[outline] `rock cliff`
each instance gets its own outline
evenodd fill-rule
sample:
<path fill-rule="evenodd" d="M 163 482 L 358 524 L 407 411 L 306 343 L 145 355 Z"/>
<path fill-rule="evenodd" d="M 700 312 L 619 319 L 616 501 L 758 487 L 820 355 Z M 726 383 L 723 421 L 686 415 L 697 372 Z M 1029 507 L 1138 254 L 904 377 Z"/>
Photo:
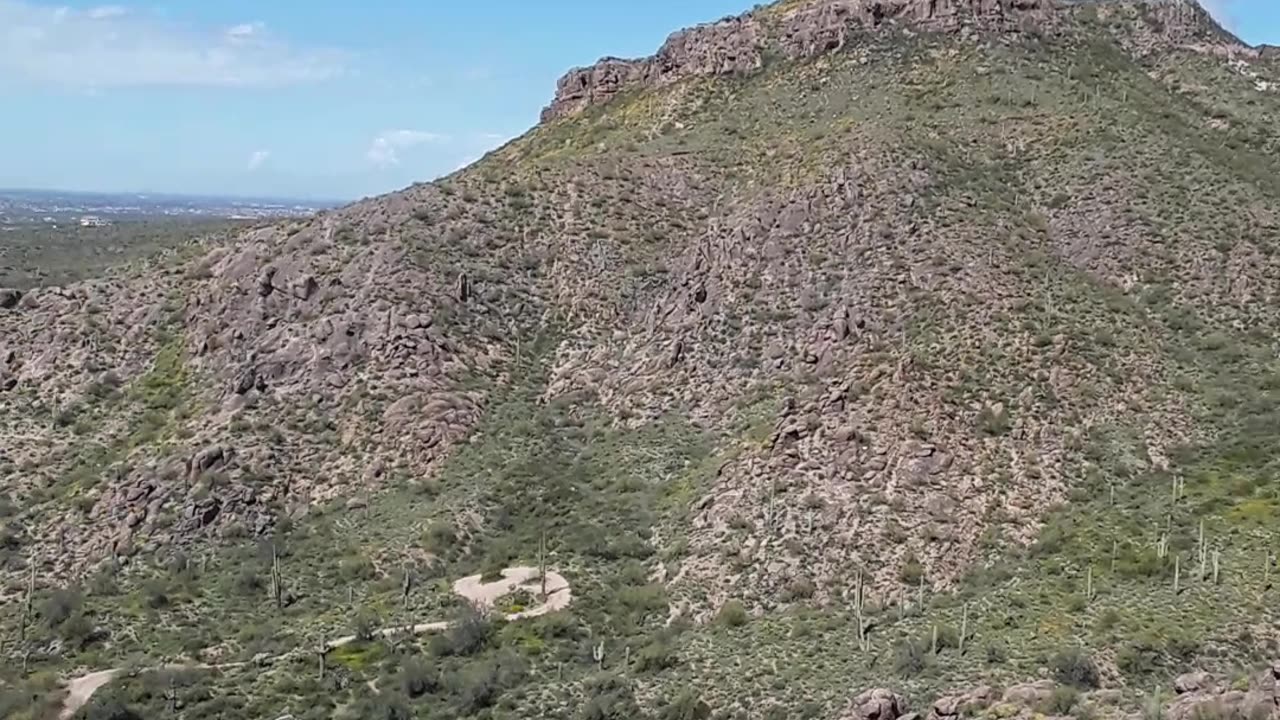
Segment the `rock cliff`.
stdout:
<path fill-rule="evenodd" d="M 1184 40 L 1201 34 L 1221 40 L 1225 34 L 1199 6 L 1182 2 L 1109 0 L 1085 3 L 1078 0 L 800 0 L 777 4 L 673 33 L 653 56 L 637 59 L 605 58 L 590 66 L 571 70 L 559 80 L 554 100 L 541 114 L 544 122 L 574 115 L 589 107 L 607 102 L 624 91 L 665 86 L 691 77 L 745 73 L 761 69 L 767 58 L 804 59 L 843 49 L 858 33 L 894 25 L 927 31 L 953 31 L 966 26 L 1023 31 L 1052 29 L 1063 17 L 1082 12 L 1122 12 L 1141 17 L 1140 44 L 1150 48 L 1153 27 L 1161 40 Z"/>

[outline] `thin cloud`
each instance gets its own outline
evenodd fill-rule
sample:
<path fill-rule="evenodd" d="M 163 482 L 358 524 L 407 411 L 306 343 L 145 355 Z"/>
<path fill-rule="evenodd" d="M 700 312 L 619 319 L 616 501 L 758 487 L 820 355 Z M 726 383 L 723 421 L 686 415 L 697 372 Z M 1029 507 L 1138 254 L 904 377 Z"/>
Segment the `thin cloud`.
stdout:
<path fill-rule="evenodd" d="M 229 28 L 192 28 L 167 22 L 156 16 L 128 12 L 120 6 L 102 6 L 87 10 L 48 7 L 23 0 L 0 0 L 0 84 L 19 82 L 75 88 L 180 87 L 271 88 L 324 81 L 347 73 L 350 55 L 338 50 L 318 48 L 294 48 L 271 36 L 261 23 L 247 23 Z"/>
<path fill-rule="evenodd" d="M 91 19 L 99 20 L 120 17 L 125 15 L 129 12 L 125 8 L 117 5 L 106 5 L 92 8 L 86 11 L 86 15 Z"/>
<path fill-rule="evenodd" d="M 447 142 L 449 137 L 441 134 L 414 130 L 403 129 L 384 132 L 373 140 L 366 154 L 366 158 L 376 166 L 385 168 L 397 165 L 401 162 L 401 155 L 402 151 L 425 144 L 437 144 Z"/>
<path fill-rule="evenodd" d="M 226 38 L 231 42 L 239 44 L 250 41 L 256 37 L 262 36 L 265 31 L 265 24 L 257 22 L 236 25 L 229 28 L 225 31 Z"/>
<path fill-rule="evenodd" d="M 270 151 L 264 150 L 259 150 L 252 153 L 247 163 L 247 170 L 251 172 L 255 171 L 261 167 L 270 157 Z"/>

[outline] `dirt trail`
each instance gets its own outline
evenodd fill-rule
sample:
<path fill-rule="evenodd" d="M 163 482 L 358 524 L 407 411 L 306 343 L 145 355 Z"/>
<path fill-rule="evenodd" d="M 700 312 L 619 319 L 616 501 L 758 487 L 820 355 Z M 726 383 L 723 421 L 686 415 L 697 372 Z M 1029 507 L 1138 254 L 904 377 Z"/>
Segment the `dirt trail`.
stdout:
<path fill-rule="evenodd" d="M 499 599 L 519 589 L 525 590 L 536 597 L 543 593 L 539 569 L 532 567 L 515 567 L 502 570 L 502 579 L 486 583 L 479 574 L 456 580 L 453 586 L 454 592 L 480 608 L 491 609 Z M 93 672 L 73 678 L 66 683 L 67 694 L 59 716 L 61 720 L 69 720 L 89 701 L 95 692 L 124 672 L 122 667 Z M 503 614 L 507 622 L 539 616 L 568 607 L 572 600 L 572 593 L 568 581 L 559 573 L 548 570 L 546 574 L 546 596 L 541 604 L 519 612 Z M 415 625 L 410 629 L 413 634 L 440 632 L 448 628 L 450 623 L 446 621 L 435 621 Z M 185 665 L 162 665 L 151 669 L 187 668 L 192 669 L 224 669 L 241 666 L 248 663 L 231 663 L 216 665 L 199 664 Z M 349 644 L 357 640 L 353 634 L 326 641 L 326 646 L 331 649 Z M 405 631 L 404 625 L 379 629 L 376 634 L 382 637 Z M 288 656 L 286 654 L 268 660 L 274 662 Z"/>

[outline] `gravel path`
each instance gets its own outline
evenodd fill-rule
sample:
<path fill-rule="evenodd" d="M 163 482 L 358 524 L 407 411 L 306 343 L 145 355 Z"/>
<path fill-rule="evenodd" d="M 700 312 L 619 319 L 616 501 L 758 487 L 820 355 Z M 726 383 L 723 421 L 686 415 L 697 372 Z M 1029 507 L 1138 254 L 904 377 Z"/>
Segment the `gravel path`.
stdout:
<path fill-rule="evenodd" d="M 534 567 L 514 567 L 503 570 L 501 579 L 491 582 L 482 582 L 482 576 L 476 575 L 459 579 L 453 585 L 454 592 L 479 607 L 491 609 L 498 600 L 521 588 L 536 597 L 543 592 L 539 569 Z M 59 718 L 68 720 L 88 702 L 95 692 L 121 674 L 122 667 L 93 672 L 70 679 L 66 684 L 67 693 Z M 503 615 L 508 622 L 539 616 L 568 607 L 573 598 L 569 582 L 559 573 L 548 570 L 546 574 L 546 597 L 543 603 L 522 611 Z M 446 621 L 435 621 L 415 625 L 410 629 L 413 634 L 440 632 L 448 628 L 450 623 Z M 155 668 L 223 669 L 245 665 L 245 662 L 216 665 L 166 665 Z M 353 634 L 329 640 L 325 645 L 331 649 L 349 644 L 357 640 Z M 384 637 L 406 630 L 404 625 L 379 629 L 377 635 Z M 270 660 L 280 660 L 285 655 Z"/>

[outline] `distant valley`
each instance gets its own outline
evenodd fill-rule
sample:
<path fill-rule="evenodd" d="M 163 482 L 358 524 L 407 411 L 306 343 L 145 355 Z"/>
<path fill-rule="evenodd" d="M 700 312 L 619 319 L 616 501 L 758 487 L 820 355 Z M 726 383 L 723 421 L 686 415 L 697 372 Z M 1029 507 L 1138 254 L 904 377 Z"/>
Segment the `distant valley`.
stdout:
<path fill-rule="evenodd" d="M 93 225 L 117 221 L 159 217 L 182 218 L 248 219 L 294 217 L 310 215 L 320 210 L 335 207 L 340 203 L 311 200 L 134 193 L 101 193 L 15 189 L 0 189 L 0 228 L 28 224 L 57 224 L 71 222 Z"/>

